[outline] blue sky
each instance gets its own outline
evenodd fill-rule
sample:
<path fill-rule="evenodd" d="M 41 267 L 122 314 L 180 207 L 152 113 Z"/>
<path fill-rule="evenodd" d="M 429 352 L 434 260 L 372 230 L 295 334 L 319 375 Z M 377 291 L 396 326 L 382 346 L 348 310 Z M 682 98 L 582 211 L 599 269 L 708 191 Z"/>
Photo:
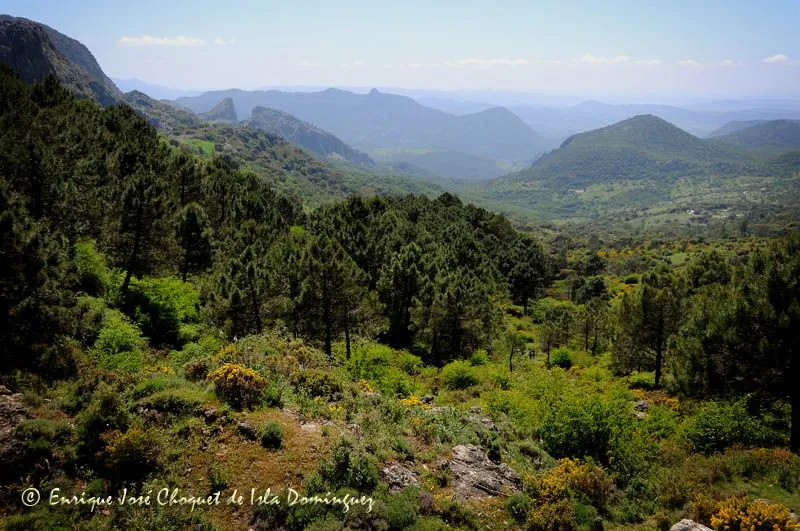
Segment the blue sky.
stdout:
<path fill-rule="evenodd" d="M 800 4 L 796 1 L 734 1 L 698 0 L 590 2 L 480 1 L 437 1 L 371 2 L 306 0 L 294 2 L 252 1 L 157 1 L 119 2 L 99 1 L 5 0 L 0 11 L 40 21 L 87 44 L 109 76 L 138 79 L 181 89 L 252 88 L 268 85 L 375 86 L 452 90 L 494 90 L 591 95 L 671 95 L 773 97 L 800 93 Z"/>

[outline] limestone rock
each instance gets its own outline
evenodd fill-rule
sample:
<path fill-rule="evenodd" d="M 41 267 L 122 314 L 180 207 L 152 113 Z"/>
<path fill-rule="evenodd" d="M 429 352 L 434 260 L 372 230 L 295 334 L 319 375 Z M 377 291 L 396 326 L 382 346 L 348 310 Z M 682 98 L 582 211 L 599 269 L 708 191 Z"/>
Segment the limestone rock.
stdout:
<path fill-rule="evenodd" d="M 382 481 L 388 484 L 392 491 L 401 490 L 408 486 L 419 486 L 419 482 L 414 471 L 397 462 L 388 462 L 382 469 L 380 473 Z"/>
<path fill-rule="evenodd" d="M 25 462 L 25 444 L 15 437 L 16 428 L 20 423 L 30 417 L 28 411 L 23 402 L 23 394 L 12 394 L 6 387 L 0 385 L 0 463 L 4 463 L 0 470 L 0 479 L 11 479 L 24 470 Z"/>
<path fill-rule="evenodd" d="M 522 482 L 520 476 L 505 464 L 498 464 L 491 461 L 483 449 L 474 445 L 460 445 L 453 448 L 453 454 L 451 459 L 444 462 L 443 467 L 449 469 L 452 475 L 453 483 L 457 498 L 463 500 L 480 497 L 504 495 L 519 490 Z"/>
<path fill-rule="evenodd" d="M 679 522 L 675 524 L 671 527 L 670 531 L 714 531 L 709 528 L 692 520 L 684 519 Z"/>

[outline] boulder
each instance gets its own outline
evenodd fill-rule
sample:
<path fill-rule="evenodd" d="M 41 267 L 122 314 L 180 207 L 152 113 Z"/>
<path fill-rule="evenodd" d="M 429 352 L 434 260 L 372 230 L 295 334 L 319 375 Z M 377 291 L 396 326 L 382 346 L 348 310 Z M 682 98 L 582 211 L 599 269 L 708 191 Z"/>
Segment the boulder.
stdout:
<path fill-rule="evenodd" d="M 637 411 L 645 411 L 649 410 L 649 403 L 645 400 L 638 400 L 634 405 L 634 409 Z"/>
<path fill-rule="evenodd" d="M 16 428 L 21 422 L 31 417 L 23 402 L 23 395 L 11 393 L 6 387 L 0 385 L 0 462 L 4 464 L 0 468 L 0 480 L 11 480 L 24 471 L 26 458 L 25 443 L 15 437 Z"/>
<path fill-rule="evenodd" d="M 692 520 L 684 519 L 679 522 L 675 524 L 671 527 L 670 531 L 714 531 L 707 527 Z"/>
<path fill-rule="evenodd" d="M 474 445 L 459 445 L 452 449 L 452 458 L 442 464 L 443 468 L 450 470 L 456 497 L 462 500 L 483 497 L 505 495 L 519 490 L 522 482 L 520 476 L 505 464 L 498 464 L 491 461 L 483 449 Z"/>
<path fill-rule="evenodd" d="M 409 486 L 419 486 L 419 482 L 414 471 L 397 462 L 388 462 L 381 470 L 380 475 L 383 482 L 387 483 L 392 491 L 397 491 Z"/>
<path fill-rule="evenodd" d="M 433 404 L 435 398 L 431 395 L 424 395 L 420 400 L 423 404 L 428 405 Z"/>
<path fill-rule="evenodd" d="M 253 426 L 246 422 L 238 421 L 237 424 L 237 430 L 240 435 L 246 439 L 251 440 L 256 440 L 258 437 L 257 430 Z"/>

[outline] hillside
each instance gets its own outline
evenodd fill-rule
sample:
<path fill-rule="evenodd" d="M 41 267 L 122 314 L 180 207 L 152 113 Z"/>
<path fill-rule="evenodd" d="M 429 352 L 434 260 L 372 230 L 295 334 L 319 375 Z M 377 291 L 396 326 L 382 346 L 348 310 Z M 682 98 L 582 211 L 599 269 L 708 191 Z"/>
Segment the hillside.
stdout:
<path fill-rule="evenodd" d="M 749 127 L 763 123 L 764 123 L 768 120 L 746 120 L 744 121 L 733 121 L 729 122 L 708 134 L 708 138 L 713 138 L 728 135 Z"/>
<path fill-rule="evenodd" d="M 767 152 L 760 153 L 712 140 L 701 140 L 657 117 L 647 115 L 632 118 L 604 128 L 572 136 L 557 149 L 540 158 L 531 167 L 481 185 L 463 187 L 459 193 L 480 205 L 518 217 L 592 223 L 607 226 L 634 222 L 653 231 L 671 230 L 679 226 L 705 226 L 713 223 L 724 224 L 729 220 L 746 217 L 776 220 L 791 224 L 800 195 L 796 171 L 796 151 L 780 155 Z"/>
<path fill-rule="evenodd" d="M 539 182 L 563 188 L 582 188 L 595 183 L 633 179 L 662 178 L 714 168 L 721 170 L 743 159 L 743 155 L 700 139 L 653 115 L 640 115 L 598 130 L 577 134 L 564 141 L 559 149 L 552 151 L 535 162 L 530 169 L 513 174 L 505 179 Z"/>
<path fill-rule="evenodd" d="M 236 123 L 238 119 L 234 104 L 232 98 L 225 98 L 207 112 L 198 114 L 203 119 L 210 121 L 231 122 Z"/>
<path fill-rule="evenodd" d="M 231 97 L 242 115 L 247 115 L 257 106 L 281 110 L 330 132 L 358 149 L 379 148 L 441 148 L 489 158 L 512 161 L 530 160 L 543 149 L 541 138 L 510 111 L 498 107 L 472 114 L 457 116 L 421 105 L 409 97 L 383 93 L 373 89 L 367 94 L 357 94 L 335 89 L 309 93 L 294 93 L 275 91 L 251 91 L 233 90 L 209 92 L 193 98 L 179 98 L 177 102 L 197 112 L 206 112 L 223 98 Z"/>
<path fill-rule="evenodd" d="M 45 25 L 22 18 L 0 15 L 0 61 L 7 63 L 27 84 L 41 81 L 50 75 L 54 75 L 67 88 L 80 97 L 94 99 L 104 105 L 110 105 L 119 101 L 123 95 L 110 79 L 106 76 L 89 50 L 82 44 Z"/>
<path fill-rule="evenodd" d="M 305 148 L 322 157 L 349 161 L 357 165 L 368 166 L 374 165 L 374 161 L 367 155 L 352 148 L 333 135 L 307 122 L 301 120 L 287 113 L 263 107 L 255 107 L 252 111 L 250 118 L 245 122 L 247 126 L 277 135 L 291 143 Z"/>
<path fill-rule="evenodd" d="M 794 149 L 800 149 L 800 120 L 775 120 L 771 121 L 759 122 L 744 128 L 739 129 L 731 133 L 714 137 L 717 141 L 742 147 L 755 148 Z"/>

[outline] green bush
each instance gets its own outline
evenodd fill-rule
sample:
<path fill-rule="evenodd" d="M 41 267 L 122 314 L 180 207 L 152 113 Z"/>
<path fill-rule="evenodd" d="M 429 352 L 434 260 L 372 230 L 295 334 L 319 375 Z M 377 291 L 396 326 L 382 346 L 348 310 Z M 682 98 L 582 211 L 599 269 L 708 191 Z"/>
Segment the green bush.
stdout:
<path fill-rule="evenodd" d="M 392 365 L 409 375 L 415 375 L 419 373 L 423 365 L 420 357 L 405 351 L 395 351 L 395 355 L 392 361 Z"/>
<path fill-rule="evenodd" d="M 556 349 L 551 352 L 551 365 L 554 366 L 560 367 L 564 369 L 568 369 L 572 366 L 573 362 L 571 352 L 567 347 L 561 347 Z"/>
<path fill-rule="evenodd" d="M 702 405 L 698 411 L 686 421 L 683 427 L 683 436 L 690 445 L 693 451 L 708 454 L 723 450 L 736 444 L 749 445 L 767 445 L 774 442 L 774 436 L 762 424 L 759 419 L 750 415 L 745 404 L 745 398 L 735 402 L 708 402 Z"/>
<path fill-rule="evenodd" d="M 470 357 L 469 361 L 472 366 L 483 366 L 488 364 L 490 360 L 488 354 L 485 349 L 481 349 L 474 352 Z"/>
<path fill-rule="evenodd" d="M 78 453 L 85 458 L 90 458 L 105 447 L 105 443 L 102 438 L 103 434 L 109 430 L 121 430 L 126 428 L 128 423 L 128 417 L 119 399 L 119 393 L 105 383 L 100 383 L 95 391 L 87 408 L 76 417 L 76 432 L 78 443 Z"/>
<path fill-rule="evenodd" d="M 174 386 L 157 392 L 142 399 L 137 403 L 142 407 L 165 413 L 177 415 L 182 415 L 189 414 L 199 409 L 203 402 L 203 394 L 193 389 L 185 387 L 174 387 Z"/>
<path fill-rule="evenodd" d="M 210 364 L 211 360 L 208 358 L 201 358 L 192 360 L 184 364 L 183 368 L 186 379 L 195 382 L 204 380 L 207 378 L 210 371 Z"/>
<path fill-rule="evenodd" d="M 445 365 L 442 369 L 441 374 L 443 382 L 448 389 L 455 390 L 466 389 L 479 383 L 479 379 L 475 370 L 467 361 L 457 360 Z"/>
<path fill-rule="evenodd" d="M 137 400 L 163 390 L 180 385 L 180 381 L 176 377 L 158 373 L 140 381 L 133 389 L 132 393 L 132 397 Z"/>
<path fill-rule="evenodd" d="M 290 375 L 290 381 L 293 386 L 300 390 L 307 392 L 310 396 L 315 397 L 331 398 L 336 393 L 341 392 L 341 385 L 331 373 L 318 369 L 301 369 L 294 372 Z"/>
<path fill-rule="evenodd" d="M 146 343 L 138 327 L 130 322 L 126 316 L 117 310 L 111 309 L 105 309 L 103 313 L 102 324 L 93 347 L 92 351 L 98 358 L 100 368 L 107 370 L 126 372 L 138 372 L 144 369 L 144 355 L 142 351 Z"/>
<path fill-rule="evenodd" d="M 269 449 L 280 449 L 282 446 L 282 427 L 276 422 L 272 421 L 267 423 L 261 428 L 260 439 L 262 447 Z"/>
<path fill-rule="evenodd" d="M 131 281 L 129 294 L 125 302 L 126 310 L 132 314 L 144 333 L 155 345 L 178 346 L 182 345 L 182 324 L 198 322 L 199 294 L 193 286 L 178 279 L 169 277 L 161 278 L 145 277 Z M 192 336 L 191 330 L 183 330 L 187 335 Z"/>
<path fill-rule="evenodd" d="M 340 439 L 333 447 L 331 453 L 319 466 L 319 477 L 326 485 L 329 491 L 347 486 L 362 493 L 370 493 L 377 486 L 379 479 L 377 464 L 375 458 L 356 446 L 354 442 L 348 439 Z"/>
<path fill-rule="evenodd" d="M 533 505 L 529 497 L 525 494 L 521 492 L 516 492 L 509 497 L 506 501 L 506 509 L 513 520 L 520 524 L 524 523 L 527 519 L 530 511 Z"/>
<path fill-rule="evenodd" d="M 408 487 L 391 497 L 387 504 L 387 522 L 390 530 L 401 531 L 410 528 L 417 522 L 419 515 L 419 501 L 420 497 L 419 490 L 414 487 Z"/>
<path fill-rule="evenodd" d="M 639 276 L 635 274 L 631 274 L 624 277 L 623 282 L 624 284 L 631 285 L 638 284 L 639 282 Z"/>
<path fill-rule="evenodd" d="M 82 241 L 75 244 L 75 255 L 74 260 L 79 280 L 80 285 L 79 289 L 93 296 L 103 296 L 109 292 L 114 283 L 113 278 L 113 274 L 107 265 L 104 257 L 98 252 L 94 241 Z"/>

